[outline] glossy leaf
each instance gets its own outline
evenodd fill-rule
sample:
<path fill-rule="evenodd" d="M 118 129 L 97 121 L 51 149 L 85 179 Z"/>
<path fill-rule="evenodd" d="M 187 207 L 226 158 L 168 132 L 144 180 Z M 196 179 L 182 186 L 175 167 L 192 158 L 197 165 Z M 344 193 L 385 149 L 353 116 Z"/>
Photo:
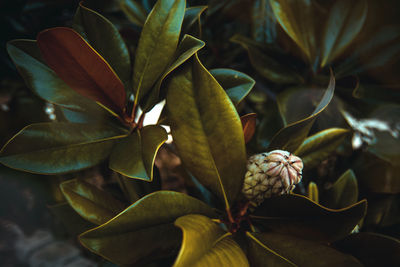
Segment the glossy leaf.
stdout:
<path fill-rule="evenodd" d="M 318 166 L 319 163 L 325 159 L 340 146 L 349 132 L 347 129 L 335 128 L 329 128 L 331 129 L 324 130 L 313 135 L 304 140 L 304 142 L 298 147 L 294 153 L 298 156 L 302 158 L 305 168 L 310 169 L 314 167 Z"/>
<path fill-rule="evenodd" d="M 345 253 L 351 254 L 359 260 L 363 265 L 368 267 L 377 266 L 400 266 L 400 241 L 394 238 L 380 234 L 364 232 L 350 235 L 343 240 L 339 241 L 334 244 L 335 247 Z"/>
<path fill-rule="evenodd" d="M 129 136 L 119 141 L 114 148 L 110 158 L 110 168 L 128 177 L 151 181 L 153 180 L 153 169 L 155 158 L 159 148 L 168 138 L 165 129 L 160 126 L 153 125 L 149 125 L 140 130 L 137 130 Z"/>
<path fill-rule="evenodd" d="M 192 7 L 186 8 L 185 13 L 185 14 L 182 26 L 182 32 L 184 33 L 188 33 L 191 28 L 195 23 L 200 21 L 200 17 L 203 12 L 207 9 L 207 6 L 194 6 Z"/>
<path fill-rule="evenodd" d="M 222 88 L 200 62 L 196 55 L 171 77 L 168 87 L 166 104 L 171 125 L 171 130 L 173 138 L 183 162 L 191 173 L 204 185 L 224 201 L 227 208 L 235 199 L 241 188 L 245 172 L 246 156 L 244 137 L 241 122 L 234 106 Z"/>
<path fill-rule="evenodd" d="M 240 35 L 236 35 L 231 38 L 231 41 L 240 44 L 243 48 L 247 50 L 251 64 L 256 70 L 259 74 L 275 83 L 284 84 L 292 84 L 303 83 L 303 78 L 292 68 L 286 64 L 284 65 L 275 59 L 262 52 L 261 48 L 251 40 L 248 39 Z"/>
<path fill-rule="evenodd" d="M 64 196 L 68 202 L 78 214 L 87 220 L 97 225 L 103 224 L 114 217 L 124 209 L 124 205 L 108 193 L 82 180 L 74 179 L 63 182 L 59 185 Z"/>
<path fill-rule="evenodd" d="M 303 51 L 307 57 L 310 63 L 314 62 L 316 56 L 317 42 L 316 37 L 315 20 L 316 18 L 315 9 L 311 0 L 298 0 L 294 1 L 290 0 L 270 0 L 272 8 L 277 20 L 283 29 Z"/>
<path fill-rule="evenodd" d="M 244 253 L 237 243 L 233 239 L 230 233 L 225 232 L 224 230 L 209 218 L 205 217 L 206 216 L 192 214 L 181 217 L 175 221 L 175 225 L 182 229 L 183 235 L 181 248 L 173 267 L 200 266 L 225 266 L 240 267 L 249 266 L 247 259 Z"/>
<path fill-rule="evenodd" d="M 181 240 L 181 234 L 178 228 L 174 226 L 175 220 L 182 216 L 190 214 L 198 214 L 211 217 L 215 216 L 213 210 L 206 204 L 196 199 L 182 193 L 167 191 L 160 191 L 148 195 L 137 201 L 122 212 L 116 217 L 104 224 L 98 227 L 84 233 L 79 237 L 82 244 L 93 252 L 119 265 L 138 265 L 147 263 L 150 261 L 174 255 L 178 251 Z"/>
<path fill-rule="evenodd" d="M 363 0 L 352 1 L 341 0 L 335 1 L 329 13 L 323 36 L 323 41 L 321 53 L 321 67 L 325 66 L 335 59 L 348 47 L 362 29 L 366 18 L 368 8 L 367 1 Z"/>
<path fill-rule="evenodd" d="M 77 33 L 73 29 L 60 27 L 46 30 L 41 32 L 37 37 L 40 50 L 46 62 L 64 82 L 77 92 L 82 95 L 98 102 L 120 115 L 123 113 L 124 109 L 126 96 L 124 87 L 121 81 L 106 61 Z"/>
<path fill-rule="evenodd" d="M 189 35 L 185 35 L 179 45 L 175 53 L 174 59 L 167 69 L 160 78 L 157 82 L 154 87 L 151 91 L 148 99 L 146 99 L 146 103 L 143 108 L 146 111 L 150 110 L 154 105 L 160 101 L 160 93 L 161 86 L 163 82 L 167 76 L 191 57 L 199 50 L 204 47 L 205 43 L 202 41 L 194 37 Z"/>
<path fill-rule="evenodd" d="M 364 216 L 366 212 L 366 201 L 364 200 L 343 209 L 334 210 L 322 206 L 301 195 L 291 194 L 265 200 L 255 211 L 253 215 L 249 215 L 264 227 L 278 233 L 287 234 L 310 240 L 323 241 L 328 242 L 339 239 L 349 234 Z"/>
<path fill-rule="evenodd" d="M 357 202 L 358 198 L 358 185 L 356 177 L 352 170 L 347 170 L 333 185 L 324 195 L 324 203 L 329 207 L 334 209 L 338 209 L 347 207 Z"/>
<path fill-rule="evenodd" d="M 125 137 L 126 133 L 111 126 L 91 124 L 59 123 L 40 123 L 27 126 L 14 136 L 2 149 L 0 153 L 0 162 L 9 167 L 34 173 L 49 174 L 57 174 L 81 170 L 98 164 L 107 158 L 111 152 L 113 146 L 116 139 Z"/>
<path fill-rule="evenodd" d="M 125 14 L 131 22 L 139 26 L 143 26 L 146 20 L 147 14 L 147 13 L 143 6 L 135 0 L 123 0 L 119 1 L 121 9 Z"/>
<path fill-rule="evenodd" d="M 266 43 L 272 43 L 276 40 L 277 34 L 277 30 L 276 28 L 277 22 L 272 10 L 271 4 L 269 0 L 257 0 L 253 2 L 252 15 L 252 31 L 253 39 L 259 42 Z"/>
<path fill-rule="evenodd" d="M 240 117 L 243 129 L 244 136 L 245 140 L 245 143 L 248 143 L 252 138 L 255 132 L 256 128 L 256 120 L 257 114 L 255 113 L 250 113 Z"/>
<path fill-rule="evenodd" d="M 75 15 L 74 20 L 74 29 L 107 61 L 118 76 L 125 83 L 131 80 L 131 72 L 132 74 L 130 57 L 128 49 L 123 39 L 114 25 L 106 18 L 100 14 L 84 6 L 81 2 Z"/>
<path fill-rule="evenodd" d="M 228 95 L 234 104 L 237 105 L 247 96 L 254 86 L 256 82 L 252 78 L 245 74 L 231 69 L 225 69 L 221 68 L 219 69 L 213 69 L 209 71 L 218 82 L 225 90 Z"/>
<path fill-rule="evenodd" d="M 282 259 L 281 263 L 276 261 L 276 256 L 270 253 L 263 256 L 264 261 L 263 265 L 255 265 L 258 266 L 329 266 L 333 267 L 340 266 L 363 266 L 357 259 L 348 254 L 342 253 L 327 245 L 307 240 L 301 239 L 288 235 L 269 232 L 264 233 L 255 233 L 253 234 L 262 244 L 278 254 L 278 255 L 287 260 L 285 263 Z M 289 265 L 287 262 L 293 263 L 293 265 Z"/>
<path fill-rule="evenodd" d="M 308 198 L 314 202 L 318 204 L 319 202 L 319 191 L 317 186 L 314 182 L 310 182 L 308 185 Z M 347 204 L 346 208 L 348 206 Z M 351 204 L 353 204 L 352 202 Z"/>
<path fill-rule="evenodd" d="M 145 96 L 164 72 L 166 68 L 170 63 L 174 56 L 177 47 L 185 10 L 186 1 L 182 0 L 176 0 L 172 1 L 164 0 L 158 0 L 148 17 L 143 27 L 136 52 L 133 77 L 133 89 L 135 93 L 135 103 L 139 103 L 141 99 Z"/>
<path fill-rule="evenodd" d="M 46 101 L 65 108 L 82 111 L 95 110 L 100 110 L 101 108 L 92 101 L 82 97 L 57 76 L 57 74 L 44 63 L 38 47 L 36 41 L 32 40 L 21 40 L 8 41 L 7 50 L 11 58 L 15 64 L 19 72 L 24 79 L 28 87 L 37 95 Z"/>
<path fill-rule="evenodd" d="M 312 114 L 306 118 L 288 125 L 284 128 L 279 131 L 273 138 L 269 146 L 269 150 L 277 149 L 281 149 L 286 150 L 290 152 L 294 152 L 304 141 L 310 130 L 315 120 L 327 106 L 330 102 L 333 96 L 335 87 L 335 80 L 333 74 L 331 73 L 330 81 L 328 87 L 325 92 L 322 98 Z"/>

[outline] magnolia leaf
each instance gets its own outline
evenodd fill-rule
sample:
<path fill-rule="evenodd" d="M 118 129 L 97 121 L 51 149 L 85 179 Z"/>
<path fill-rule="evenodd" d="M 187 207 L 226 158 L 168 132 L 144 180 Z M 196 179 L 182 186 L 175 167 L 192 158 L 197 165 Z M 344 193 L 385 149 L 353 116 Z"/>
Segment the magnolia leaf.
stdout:
<path fill-rule="evenodd" d="M 243 129 L 245 141 L 245 143 L 248 143 L 252 138 L 255 132 L 256 128 L 256 120 L 257 114 L 255 113 L 250 113 L 240 117 Z"/>
<path fill-rule="evenodd" d="M 350 254 L 357 258 L 360 262 L 369 267 L 376 266 L 400 266 L 400 241 L 394 238 L 380 234 L 364 232 L 350 235 L 344 239 L 340 241 L 333 243 L 336 248 L 344 253 Z"/>
<path fill-rule="evenodd" d="M 78 93 L 82 95 L 98 102 L 120 115 L 124 113 L 126 96 L 124 86 L 121 81 L 107 62 L 75 31 L 69 28 L 60 27 L 46 30 L 39 33 L 37 40 L 39 48 L 46 62 L 57 74 L 62 80 Z"/>
<path fill-rule="evenodd" d="M 271 57 L 262 51 L 260 45 L 255 43 L 251 40 L 248 40 L 247 38 L 240 35 L 234 35 L 231 39 L 231 41 L 240 44 L 243 48 L 247 50 L 251 64 L 255 68 L 258 73 L 267 79 L 279 84 L 293 84 L 304 83 L 303 79 L 296 71 L 286 64 L 282 64 L 277 60 Z"/>
<path fill-rule="evenodd" d="M 78 214 L 87 220 L 97 225 L 103 224 L 114 217 L 124 209 L 124 205 L 108 193 L 82 180 L 74 179 L 63 182 L 60 185 L 61 191 L 68 202 Z"/>
<path fill-rule="evenodd" d="M 316 16 L 312 0 L 299 0 L 295 1 L 289 0 L 270 0 L 271 5 L 276 18 L 283 30 L 287 33 L 306 55 L 310 63 L 313 63 L 316 58 L 316 53 L 317 45 L 315 24 Z"/>
<path fill-rule="evenodd" d="M 173 255 L 178 251 L 181 240 L 181 234 L 178 228 L 174 226 L 175 220 L 182 216 L 190 214 L 198 214 L 213 217 L 215 216 L 213 209 L 204 203 L 183 193 L 168 191 L 158 191 L 142 198 L 130 206 L 118 215 L 106 223 L 98 227 L 88 231 L 80 235 L 80 240 L 83 245 L 93 252 L 119 265 L 138 265 Z"/>
<path fill-rule="evenodd" d="M 257 0 L 253 2 L 252 15 L 252 31 L 253 39 L 259 42 L 266 43 L 272 43 L 276 41 L 277 33 L 276 26 L 277 22 L 272 10 L 271 4 L 269 0 Z"/>
<path fill-rule="evenodd" d="M 312 182 L 310 182 L 308 186 L 308 198 L 314 202 L 318 204 L 319 202 L 319 191 L 317 186 L 316 183 Z M 349 206 L 348 204 L 346 207 Z M 353 204 L 352 202 L 351 204 Z"/>
<path fill-rule="evenodd" d="M 245 171 L 246 161 L 246 154 L 243 131 L 240 119 L 233 104 L 222 88 L 200 62 L 197 55 L 179 69 L 169 81 L 166 102 L 173 138 L 183 162 L 190 172 L 205 186 L 225 202 L 226 208 L 233 202 L 241 189 Z"/>
<path fill-rule="evenodd" d="M 328 87 L 325 92 L 322 98 L 312 114 L 306 118 L 302 120 L 292 123 L 288 125 L 279 131 L 273 138 L 269 146 L 269 150 L 278 149 L 286 150 L 290 152 L 294 152 L 303 142 L 308 134 L 315 120 L 327 106 L 330 102 L 334 94 L 335 84 L 335 79 L 332 72 L 331 74 L 330 81 Z"/>
<path fill-rule="evenodd" d="M 352 42 L 361 30 L 364 24 L 367 15 L 368 5 L 367 1 L 363 0 L 350 1 L 344 0 L 334 1 L 334 4 L 330 11 L 323 35 L 323 40 L 321 52 L 321 68 L 328 64 L 339 56 Z"/>
<path fill-rule="evenodd" d="M 334 210 L 322 206 L 301 195 L 293 194 L 278 197 L 266 199 L 255 211 L 250 217 L 257 221 L 260 225 L 277 233 L 288 234 L 310 240 L 323 241 L 328 242 L 340 239 L 349 234 L 365 215 L 366 211 L 366 201 L 363 200 L 343 209 Z"/>
<path fill-rule="evenodd" d="M 330 128 L 317 133 L 305 139 L 303 143 L 297 148 L 294 154 L 302 158 L 302 160 L 306 169 L 310 169 L 314 167 L 318 166 L 319 163 L 325 159 L 340 146 L 350 131 L 346 129 L 336 128 Z"/>
<path fill-rule="evenodd" d="M 111 152 L 114 143 L 117 139 L 125 137 L 126 133 L 111 126 L 92 124 L 64 123 L 36 123 L 28 126 L 24 128 L 6 143 L 0 153 L 0 162 L 9 167 L 20 170 L 43 174 L 58 174 L 81 170 L 98 164 L 107 158 Z"/>
<path fill-rule="evenodd" d="M 236 106 L 246 97 L 254 86 L 256 82 L 252 78 L 245 74 L 231 69 L 225 69 L 221 68 L 219 69 L 213 69 L 209 71 L 218 82 L 225 90 L 228 95 L 232 101 Z"/>
<path fill-rule="evenodd" d="M 81 1 L 74 18 L 74 28 L 93 48 L 97 52 L 107 61 L 118 76 L 123 82 L 130 82 L 132 73 L 130 57 L 128 49 L 123 39 L 114 25 L 110 21 L 100 14 L 84 6 Z"/>
<path fill-rule="evenodd" d="M 196 6 L 187 8 L 186 7 L 185 14 L 182 26 L 182 32 L 184 33 L 188 33 L 191 27 L 198 21 L 200 21 L 200 17 L 203 12 L 207 9 L 207 6 Z"/>
<path fill-rule="evenodd" d="M 147 15 L 147 12 L 142 5 L 137 2 L 139 1 L 133 0 L 121 0 L 119 1 L 121 9 L 125 14 L 130 21 L 135 24 L 139 26 L 143 26 L 145 23 Z"/>
<path fill-rule="evenodd" d="M 312 241 L 297 238 L 293 236 L 270 232 L 266 232 L 264 233 L 253 233 L 252 235 L 263 245 L 279 255 L 282 259 L 286 259 L 286 262 L 282 260 L 277 263 L 277 256 L 269 251 L 265 250 L 266 254 L 262 257 L 264 261 L 262 265 L 259 264 L 255 266 L 324 266 L 336 267 L 337 266 L 363 266 L 358 260 L 350 255 L 338 251 L 327 245 Z M 250 244 L 251 248 L 258 245 L 252 245 L 255 239 L 251 239 Z M 292 265 L 287 264 L 292 262 Z"/>
<path fill-rule="evenodd" d="M 27 85 L 33 92 L 46 101 L 65 108 L 82 111 L 95 111 L 100 112 L 102 109 L 94 102 L 86 98 L 82 98 L 80 94 L 77 93 L 62 80 L 58 77 L 56 73 L 45 64 L 43 60 L 38 47 L 36 41 L 32 40 L 14 40 L 7 43 L 7 50 L 10 56 Z"/>
<path fill-rule="evenodd" d="M 180 251 L 173 266 L 175 267 L 198 266 L 229 266 L 236 267 L 249 266 L 246 256 L 240 247 L 233 239 L 230 233 L 225 232 L 224 230 L 209 218 L 201 215 L 190 214 L 179 218 L 175 221 L 175 225 L 181 229 L 183 233 L 182 243 Z"/>
<path fill-rule="evenodd" d="M 167 69 L 157 82 L 152 90 L 151 89 L 150 95 L 145 104 L 142 110 L 146 111 L 150 110 L 154 105 L 160 101 L 159 96 L 160 98 L 160 92 L 161 86 L 165 78 L 173 71 L 181 65 L 198 51 L 206 44 L 202 41 L 194 37 L 189 35 L 185 35 L 179 45 L 175 53 L 174 59 Z"/>
<path fill-rule="evenodd" d="M 173 58 L 178 42 L 185 10 L 186 1 L 182 0 L 176 0 L 172 1 L 166 0 L 158 0 L 153 9 L 150 13 L 143 27 L 136 52 L 133 77 L 133 88 L 135 95 L 135 103 L 139 103 L 141 99 L 145 96 L 159 78 L 164 72 L 166 68 Z"/>
<path fill-rule="evenodd" d="M 251 232 L 246 232 L 248 239 L 248 258 L 251 266 L 258 267 L 262 267 L 267 265 L 270 266 L 280 266 L 284 267 L 293 266 L 297 266 L 297 265 L 277 253 L 268 247 L 261 241 L 255 237 Z"/>
<path fill-rule="evenodd" d="M 122 174 L 127 177 L 140 179 L 148 181 L 153 181 L 153 168 L 156 155 L 160 147 L 167 139 L 167 133 L 163 127 L 155 125 L 149 125 L 140 130 L 137 130 L 129 136 L 119 141 L 116 145 L 110 157 L 110 168 L 117 172 Z"/>
<path fill-rule="evenodd" d="M 357 202 L 358 198 L 358 185 L 356 177 L 352 170 L 348 170 L 334 183 L 333 187 L 328 190 L 324 195 L 324 199 L 323 203 L 327 206 L 334 209 L 338 209 L 347 207 Z"/>

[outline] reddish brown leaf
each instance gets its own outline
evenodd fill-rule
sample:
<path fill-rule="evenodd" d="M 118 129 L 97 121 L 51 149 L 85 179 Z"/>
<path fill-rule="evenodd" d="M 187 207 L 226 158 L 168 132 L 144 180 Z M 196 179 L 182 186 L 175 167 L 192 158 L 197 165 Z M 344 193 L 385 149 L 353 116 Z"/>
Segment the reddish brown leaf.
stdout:
<path fill-rule="evenodd" d="M 242 123 L 245 140 L 245 143 L 248 143 L 254 135 L 256 127 L 256 120 L 257 114 L 255 113 L 250 113 L 245 115 L 240 118 Z"/>
<path fill-rule="evenodd" d="M 119 115 L 123 114 L 124 110 L 126 95 L 123 83 L 115 73 L 110 66 L 79 34 L 72 29 L 63 27 L 57 27 L 40 32 L 36 40 L 45 61 L 57 74 L 60 78 L 74 90 L 82 95 L 98 102 L 115 112 Z"/>

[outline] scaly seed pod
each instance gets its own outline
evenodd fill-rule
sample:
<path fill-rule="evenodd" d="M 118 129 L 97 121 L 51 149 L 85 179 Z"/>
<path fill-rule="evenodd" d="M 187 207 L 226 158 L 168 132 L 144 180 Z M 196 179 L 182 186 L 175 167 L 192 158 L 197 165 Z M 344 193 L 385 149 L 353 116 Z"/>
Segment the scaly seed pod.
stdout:
<path fill-rule="evenodd" d="M 301 180 L 302 176 L 303 163 L 300 158 L 286 151 L 280 150 L 275 150 L 268 153 L 263 153 L 254 155 L 249 158 L 247 164 L 247 170 L 242 191 L 246 198 L 259 204 L 261 204 L 265 198 L 289 193 Z"/>

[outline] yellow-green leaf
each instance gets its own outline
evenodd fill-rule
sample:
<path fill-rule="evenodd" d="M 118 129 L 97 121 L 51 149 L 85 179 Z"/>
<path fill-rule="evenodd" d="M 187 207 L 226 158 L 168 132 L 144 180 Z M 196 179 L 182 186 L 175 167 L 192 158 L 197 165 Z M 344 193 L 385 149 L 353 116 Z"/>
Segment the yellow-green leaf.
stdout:
<path fill-rule="evenodd" d="M 247 259 L 244 253 L 237 243 L 233 239 L 230 233 L 225 232 L 224 230 L 209 218 L 201 215 L 190 214 L 179 218 L 175 221 L 175 225 L 182 229 L 183 235 L 181 248 L 173 267 L 199 266 L 221 266 L 242 267 L 249 266 Z"/>
<path fill-rule="evenodd" d="M 316 203 L 319 203 L 319 191 L 317 186 L 314 182 L 310 182 L 308 186 L 308 198 Z M 351 204 L 353 204 L 352 202 Z"/>
<path fill-rule="evenodd" d="M 147 14 L 147 13 L 143 6 L 140 4 L 135 0 L 121 0 L 119 1 L 121 9 L 125 14 L 131 22 L 139 26 L 143 26 L 146 20 Z"/>
<path fill-rule="evenodd" d="M 340 177 L 333 185 L 324 195 L 323 202 L 326 206 L 331 208 L 338 209 L 347 207 L 357 202 L 358 198 L 358 185 L 356 177 L 353 171 L 350 169 L 340 176 Z"/>

